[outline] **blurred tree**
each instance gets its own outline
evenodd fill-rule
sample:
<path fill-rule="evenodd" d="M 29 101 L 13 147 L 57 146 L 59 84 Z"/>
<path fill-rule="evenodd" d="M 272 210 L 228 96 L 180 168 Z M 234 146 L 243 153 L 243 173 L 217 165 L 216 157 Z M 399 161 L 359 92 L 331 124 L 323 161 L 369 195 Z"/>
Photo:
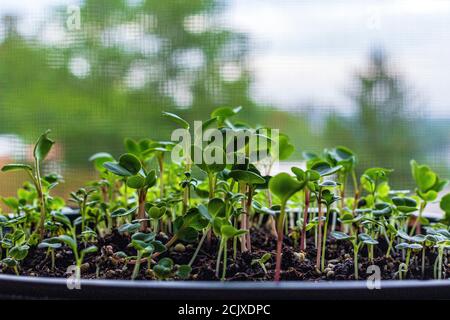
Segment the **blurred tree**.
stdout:
<path fill-rule="evenodd" d="M 262 118 L 249 97 L 250 76 L 246 67 L 247 41 L 245 35 L 228 30 L 221 23 L 220 13 L 224 5 L 222 1 L 209 0 L 139 1 L 115 0 L 85 0 L 81 6 L 81 29 L 73 30 L 66 28 L 67 13 L 65 8 L 60 8 L 46 18 L 35 37 L 24 37 L 17 32 L 15 26 L 17 18 L 7 16 L 3 21 L 4 38 L 0 45 L 0 132 L 15 132 L 31 139 L 39 132 L 47 128 L 53 128 L 60 141 L 64 142 L 67 159 L 73 163 L 85 162 L 89 155 L 100 149 L 118 153 L 122 151 L 122 140 L 124 136 L 167 139 L 172 127 L 161 120 L 161 111 L 175 111 L 190 120 L 207 119 L 212 109 L 219 106 L 246 106 L 242 117 L 254 121 Z"/>
<path fill-rule="evenodd" d="M 369 64 L 367 69 L 356 74 L 356 89 L 351 94 L 351 98 L 356 108 L 356 114 L 350 117 L 336 116 L 329 117 L 326 130 L 326 137 L 334 144 L 343 144 L 355 149 L 360 155 L 361 168 L 369 166 L 381 166 L 395 169 L 394 179 L 410 180 L 409 160 L 421 154 L 422 149 L 418 140 L 414 133 L 417 119 L 411 97 L 410 92 L 399 75 L 394 72 L 390 67 L 385 54 L 381 49 L 374 49 L 370 55 Z"/>

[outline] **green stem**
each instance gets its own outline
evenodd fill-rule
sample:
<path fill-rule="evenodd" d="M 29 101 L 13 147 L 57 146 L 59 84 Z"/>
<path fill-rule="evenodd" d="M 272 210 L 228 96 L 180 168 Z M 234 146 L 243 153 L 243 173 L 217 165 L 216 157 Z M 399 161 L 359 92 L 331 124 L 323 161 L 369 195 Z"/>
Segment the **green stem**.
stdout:
<path fill-rule="evenodd" d="M 321 257 L 321 269 L 322 273 L 325 268 L 325 256 L 326 250 L 327 232 L 329 220 L 329 207 L 327 207 L 326 218 L 323 233 L 323 237 Z M 320 225 L 320 222 L 319 223 Z"/>
<path fill-rule="evenodd" d="M 135 280 L 139 273 L 140 269 L 142 255 L 141 251 L 138 251 L 137 256 L 136 262 L 133 271 L 131 280 Z"/>
<path fill-rule="evenodd" d="M 388 249 L 387 250 L 386 254 L 386 258 L 389 258 L 390 257 L 390 253 L 392 249 L 394 240 L 394 238 L 396 237 L 392 236 L 389 241 Z"/>
<path fill-rule="evenodd" d="M 442 278 L 442 271 L 443 257 L 444 249 L 443 247 L 439 247 L 438 256 L 438 279 L 441 280 Z"/>
<path fill-rule="evenodd" d="M 219 277 L 219 273 L 220 263 L 221 258 L 223 249 L 223 239 L 222 237 L 219 246 L 219 250 L 216 263 L 216 269 L 215 271 L 216 277 Z"/>
<path fill-rule="evenodd" d="M 416 231 L 420 225 L 420 221 L 422 217 L 424 210 L 427 205 L 427 203 L 426 201 L 422 201 L 421 204 L 419 214 L 415 221 L 413 226 L 410 232 L 410 236 L 412 236 Z"/>
<path fill-rule="evenodd" d="M 304 194 L 305 196 L 305 203 L 303 215 L 302 234 L 301 233 L 300 250 L 305 252 L 306 248 L 306 226 L 308 218 L 308 214 L 310 203 L 310 193 L 308 188 L 305 188 Z M 320 219 L 321 213 L 320 202 L 320 198 L 319 201 L 319 229 L 320 227 Z M 319 192 L 319 199 L 320 197 L 320 190 Z"/>
<path fill-rule="evenodd" d="M 227 259 L 227 240 L 229 240 L 225 238 L 223 244 L 224 248 L 223 255 L 224 253 L 223 262 L 223 267 L 222 276 L 221 280 L 224 281 L 226 278 Z"/>
<path fill-rule="evenodd" d="M 406 275 L 409 270 L 410 259 L 411 253 L 411 249 L 409 249 L 408 248 L 405 262 L 406 266 L 405 276 L 406 278 Z"/>
<path fill-rule="evenodd" d="M 51 266 L 52 272 L 55 268 L 55 254 L 54 250 L 51 250 Z"/>
<path fill-rule="evenodd" d="M 37 190 L 37 191 L 41 206 L 40 219 L 38 230 L 39 234 L 39 238 L 41 242 L 42 241 L 44 237 L 44 231 L 45 233 L 44 227 L 46 215 L 45 196 L 43 192 L 41 177 L 39 163 L 37 159 L 35 160 L 36 178 L 32 180 L 34 180 Z"/>
<path fill-rule="evenodd" d="M 160 199 L 163 199 L 164 197 L 164 179 L 163 174 L 164 176 L 164 155 L 163 155 L 159 157 L 158 156 L 158 160 L 160 172 Z"/>
<path fill-rule="evenodd" d="M 353 244 L 354 252 L 354 270 L 355 280 L 358 280 L 359 278 L 358 258 L 359 246 L 355 244 Z"/>
<path fill-rule="evenodd" d="M 198 254 L 209 231 L 210 227 L 208 227 L 206 231 L 203 234 L 201 239 L 188 265 L 191 266 L 194 262 Z"/>
<path fill-rule="evenodd" d="M 285 203 L 281 203 L 280 214 L 277 223 L 277 247 L 276 260 L 275 277 L 274 279 L 277 283 L 280 279 L 281 267 L 281 255 L 282 251 L 283 233 L 283 228 L 285 213 Z"/>

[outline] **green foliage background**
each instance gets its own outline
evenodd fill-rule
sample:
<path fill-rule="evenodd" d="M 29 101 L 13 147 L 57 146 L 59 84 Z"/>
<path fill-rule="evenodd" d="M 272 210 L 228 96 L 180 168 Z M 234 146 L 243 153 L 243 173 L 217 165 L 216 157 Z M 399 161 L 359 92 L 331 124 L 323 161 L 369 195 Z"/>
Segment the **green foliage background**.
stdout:
<path fill-rule="evenodd" d="M 48 44 L 36 38 L 26 38 L 17 32 L 15 17 L 4 18 L 1 27 L 6 35 L 0 44 L 0 133 L 17 133 L 31 143 L 39 133 L 48 128 L 53 128 L 53 135 L 64 147 L 64 159 L 72 170 L 86 170 L 89 166 L 88 157 L 96 151 L 107 151 L 117 155 L 123 150 L 122 143 L 124 137 L 150 137 L 156 139 L 168 139 L 172 126 L 161 118 L 161 111 L 176 112 L 190 121 L 206 119 L 213 109 L 220 106 L 244 106 L 241 120 L 256 124 L 266 124 L 280 129 L 289 135 L 298 149 L 292 159 L 300 159 L 302 150 L 316 151 L 338 144 L 348 146 L 360 155 L 360 167 L 374 165 L 395 168 L 394 180 L 409 180 L 409 158 L 421 159 L 434 150 L 437 143 L 448 143 L 448 138 L 436 133 L 436 127 L 423 120 L 419 124 L 410 107 L 414 102 L 401 78 L 391 72 L 382 53 L 374 52 L 368 61 L 367 70 L 355 75 L 348 105 L 357 111 L 350 116 L 324 112 L 319 119 L 311 117 L 306 106 L 300 106 L 296 112 L 282 112 L 274 106 L 261 105 L 250 97 L 252 75 L 248 67 L 249 42 L 246 35 L 230 31 L 221 24 L 221 15 L 226 2 L 210 0 L 143 1 L 135 6 L 124 0 L 85 0 L 81 8 L 81 30 L 75 31 L 66 30 L 66 40 L 56 45 Z M 134 37 L 135 44 L 145 44 L 145 38 L 140 38 L 142 34 L 159 40 L 160 50 L 151 53 L 129 44 L 111 41 L 105 35 L 121 37 L 117 27 L 124 25 L 139 26 Z M 125 81 L 130 69 L 137 64 L 155 67 L 149 81 L 140 89 L 126 88 Z M 191 90 L 192 100 L 188 107 L 181 108 L 165 89 L 169 81 L 177 81 Z M 203 53 L 202 66 L 193 69 L 179 62 L 179 53 L 193 49 Z M 90 71 L 86 77 L 77 77 L 69 70 L 71 59 L 80 55 L 89 61 Z M 201 17 L 214 25 L 198 33 L 188 31 L 184 25 L 189 17 Z M 221 75 L 223 63 L 232 63 L 240 67 L 240 75 L 237 81 L 225 81 Z M 56 22 L 64 26 L 66 17 L 65 7 L 54 11 L 43 25 Z M 435 162 L 437 166 L 443 170 L 445 165 Z M 2 178 L 0 185 L 10 184 Z"/>

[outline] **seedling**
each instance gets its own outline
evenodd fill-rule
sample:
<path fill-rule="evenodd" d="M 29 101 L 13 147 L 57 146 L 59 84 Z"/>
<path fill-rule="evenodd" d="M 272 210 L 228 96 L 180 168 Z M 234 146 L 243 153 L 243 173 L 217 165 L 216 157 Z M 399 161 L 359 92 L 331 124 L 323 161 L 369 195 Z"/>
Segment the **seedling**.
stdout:
<path fill-rule="evenodd" d="M 39 244 L 38 247 L 40 249 L 47 249 L 47 256 L 50 255 L 51 259 L 51 269 L 52 271 L 55 270 L 55 250 L 60 248 L 63 245 L 59 242 L 51 241 L 45 241 L 45 240 Z"/>
<path fill-rule="evenodd" d="M 420 229 L 420 223 L 424 210 L 429 202 L 436 200 L 439 192 L 443 190 L 449 181 L 439 178 L 438 175 L 427 166 L 425 165 L 419 165 L 415 160 L 411 160 L 412 175 L 416 183 L 416 192 L 419 198 L 422 200 L 420 206 L 419 214 L 411 230 L 411 236 L 414 232 L 419 233 Z"/>
<path fill-rule="evenodd" d="M 140 270 L 141 260 L 142 258 L 146 258 L 151 259 L 151 257 L 154 252 L 158 252 L 160 253 L 166 251 L 166 247 L 159 241 L 155 240 L 155 233 L 149 233 L 145 234 L 145 233 L 138 232 L 133 235 L 131 239 L 131 246 L 135 248 L 137 252 L 136 263 L 132 275 L 132 280 L 136 279 L 138 275 Z M 149 259 L 148 265 L 149 267 L 151 262 Z"/>
<path fill-rule="evenodd" d="M 266 274 L 267 274 L 266 263 L 271 259 L 272 255 L 269 253 L 265 253 L 261 258 L 252 260 L 251 264 L 253 265 L 258 264 L 264 272 Z"/>
<path fill-rule="evenodd" d="M 406 256 L 405 263 L 400 265 L 398 274 L 400 279 L 402 279 L 406 276 L 409 269 L 410 261 L 410 257 L 412 252 L 417 251 L 424 249 L 424 244 L 427 238 L 426 236 L 420 235 L 410 236 L 402 231 L 398 231 L 398 236 L 407 242 L 402 242 L 396 245 L 396 249 L 402 250 L 406 250 Z M 422 256 L 422 260 L 425 258 Z"/>
<path fill-rule="evenodd" d="M 29 165 L 25 164 L 10 164 L 3 166 L 2 170 L 3 172 L 16 171 L 22 170 L 26 172 L 32 181 L 36 189 L 40 203 L 40 217 L 39 222 L 37 227 L 37 231 L 41 240 L 43 239 L 44 235 L 44 225 L 46 217 L 47 212 L 46 207 L 46 190 L 44 189 L 43 182 L 41 175 L 41 165 L 50 152 L 53 145 L 54 141 L 48 138 L 48 134 L 51 132 L 48 130 L 40 136 L 35 145 L 33 151 L 34 163 L 33 167 Z"/>
<path fill-rule="evenodd" d="M 249 228 L 249 223 L 248 219 L 252 205 L 252 200 L 254 189 L 256 185 L 260 185 L 266 183 L 265 179 L 258 174 L 260 172 L 254 172 L 247 170 L 248 171 L 236 169 L 238 170 L 232 170 L 229 174 L 230 177 L 239 182 L 241 193 L 247 193 L 247 201 L 243 200 L 243 204 L 244 212 L 242 216 L 241 228 L 245 230 Z M 248 232 L 246 237 L 244 234 L 241 240 L 241 248 L 242 252 L 244 252 L 251 249 L 251 245 L 250 236 Z"/>
<path fill-rule="evenodd" d="M 76 276 L 78 280 L 81 276 L 81 266 L 83 262 L 86 255 L 97 252 L 98 248 L 94 245 L 84 248 L 80 250 L 78 247 L 76 236 L 74 235 L 69 236 L 64 234 L 59 236 L 47 239 L 41 243 L 46 243 L 46 245 L 42 245 L 49 247 L 51 244 L 58 243 L 67 245 L 71 250 L 74 256 L 76 267 Z M 54 268 L 54 263 L 53 266 Z"/>
<path fill-rule="evenodd" d="M 378 241 L 371 238 L 368 234 L 364 233 L 360 233 L 357 237 L 355 236 L 351 236 L 342 232 L 338 231 L 331 232 L 331 236 L 337 240 L 345 241 L 350 241 L 353 246 L 354 273 L 355 279 L 359 279 L 359 270 L 358 257 L 359 251 L 364 244 L 370 246 L 378 244 Z"/>
<path fill-rule="evenodd" d="M 128 154 L 124 154 L 120 157 L 118 162 L 105 162 L 103 165 L 106 169 L 115 174 L 122 177 L 126 177 L 126 185 L 131 188 L 137 190 L 138 202 L 137 214 L 136 216 L 141 222 L 141 231 L 145 231 L 147 228 L 147 224 L 145 206 L 147 191 L 156 184 L 156 174 L 154 170 L 146 172 L 142 165 L 141 161 L 137 157 L 129 153 Z"/>
<path fill-rule="evenodd" d="M 306 246 L 307 240 L 315 244 L 315 268 L 324 271 L 326 259 L 338 259 L 349 246 L 327 242 L 329 235 L 338 240 L 349 242 L 353 248 L 354 279 L 359 279 L 361 249 L 367 246 L 367 261 L 372 262 L 384 256 L 400 267 L 395 277 L 401 279 L 418 277 L 411 266 L 421 267 L 423 279 L 434 272 L 435 279 L 442 279 L 447 273 L 446 253 L 450 246 L 450 195 L 445 195 L 439 205 L 445 214 L 439 222 L 427 221 L 423 214 L 427 204 L 435 201 L 447 182 L 425 165 L 411 161 L 412 172 L 416 187 L 414 196 L 407 190 L 391 190 L 388 179 L 393 170 L 380 167 L 366 169 L 359 177 L 356 173 L 357 156 L 346 147 L 335 147 L 320 154 L 304 153 L 307 169 L 291 168 L 294 175 L 280 173 L 272 177 L 270 173 L 274 161 L 286 159 L 296 150 L 287 136 L 265 127 L 253 127 L 233 119 L 241 109 L 224 107 L 213 111 L 210 118 L 200 127 L 194 127 L 194 133 L 213 127 L 218 129 L 219 137 L 226 138 L 225 146 L 214 145 L 213 136 L 202 144 L 201 159 L 192 164 L 198 149 L 183 149 L 181 158 L 171 164 L 167 156 L 176 143 L 146 139 L 125 139 L 125 153 L 116 160 L 108 153 L 98 153 L 90 158 L 99 175 L 98 179 L 72 193 L 71 200 L 75 202 L 81 215 L 72 222 L 64 213 L 65 199 L 49 195 L 51 191 L 63 178 L 55 174 L 42 175 L 40 170 L 53 144 L 45 132 L 38 140 L 34 149 L 34 165 L 12 164 L 4 166 L 2 171 L 24 170 L 30 178 L 14 197 L 0 198 L 9 210 L 0 214 L 0 260 L 2 269 L 20 274 L 25 259 L 27 267 L 39 275 L 40 270 L 30 265 L 28 252 L 33 253 L 33 258 L 43 255 L 53 271 L 59 274 L 61 266 L 55 255 L 63 247 L 71 248 L 79 277 L 80 268 L 87 254 L 96 254 L 98 244 L 102 251 L 92 259 L 96 266 L 96 277 L 110 277 L 116 274 L 110 267 L 127 269 L 128 265 L 133 265 L 132 279 L 138 279 L 145 263 L 147 276 L 158 279 L 196 279 L 206 275 L 203 265 L 216 267 L 210 277 L 224 280 L 241 276 L 233 273 L 237 268 L 229 266 L 230 261 L 239 268 L 249 264 L 256 266 L 246 270 L 255 272 L 247 275 L 251 280 L 266 279 L 272 274 L 265 265 L 272 257 L 272 241 L 276 240 L 274 281 L 280 281 L 284 234 L 293 239 L 293 247 L 300 245 L 299 259 L 292 267 L 310 268 L 311 249 Z M 176 114 L 164 113 L 165 117 L 170 119 L 184 130 L 191 130 L 188 122 Z M 267 146 L 251 150 L 248 135 L 269 141 Z M 248 136 L 242 142 L 226 136 L 230 134 L 244 133 Z M 418 210 L 418 216 L 411 230 L 409 224 L 412 214 Z M 255 161 L 254 154 L 264 150 L 270 151 Z M 232 156 L 234 163 L 226 163 L 224 157 Z M 190 262 L 179 266 L 173 262 L 183 260 Z M 230 153 L 229 148 L 237 142 L 239 146 Z M 156 164 L 160 170 L 158 176 L 152 167 Z M 263 241 L 251 243 L 251 236 Z M 348 189 L 353 189 L 354 195 L 346 195 Z M 353 183 L 350 188 L 347 182 L 350 178 Z M 202 251 L 203 243 L 210 245 Z M 315 272 L 301 272 L 306 276 Z"/>
<path fill-rule="evenodd" d="M 314 170 L 307 170 L 306 172 L 299 168 L 294 167 L 290 170 L 296 175 L 297 180 L 302 184 L 304 184 L 304 199 L 303 222 L 300 245 L 300 250 L 305 251 L 306 249 L 306 228 L 308 221 L 308 214 L 310 206 L 310 193 L 316 191 L 317 184 L 316 183 L 320 178 L 320 174 Z M 319 207 L 319 221 L 321 218 L 321 207 Z"/>
<path fill-rule="evenodd" d="M 277 247 L 276 262 L 275 277 L 275 281 L 280 281 L 281 265 L 281 255 L 284 231 L 284 227 L 286 210 L 286 204 L 290 197 L 299 191 L 304 188 L 305 184 L 298 181 L 286 173 L 280 173 L 271 179 L 269 183 L 269 187 L 271 191 L 274 195 L 278 197 L 281 203 L 280 213 L 277 219 Z"/>

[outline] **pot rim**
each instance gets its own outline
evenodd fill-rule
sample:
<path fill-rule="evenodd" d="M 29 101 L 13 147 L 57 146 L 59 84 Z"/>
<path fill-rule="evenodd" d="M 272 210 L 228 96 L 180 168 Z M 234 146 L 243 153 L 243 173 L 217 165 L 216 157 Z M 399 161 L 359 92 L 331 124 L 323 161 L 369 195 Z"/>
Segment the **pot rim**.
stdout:
<path fill-rule="evenodd" d="M 154 288 L 179 289 L 215 289 L 228 290 L 243 289 L 274 290 L 281 289 L 285 290 L 301 288 L 312 290 L 335 289 L 341 290 L 352 289 L 368 289 L 366 280 L 315 281 L 281 281 L 277 283 L 273 281 L 233 281 L 229 282 L 213 281 L 185 281 L 181 280 L 173 281 L 145 280 L 120 280 L 98 279 L 80 279 L 81 286 L 115 287 Z M 450 279 L 442 280 L 380 280 L 381 288 L 386 289 L 402 287 L 409 288 L 450 287 Z M 59 278 L 43 277 L 20 276 L 5 274 L 0 274 L 0 281 L 11 281 L 23 283 L 59 285 L 66 285 L 68 278 Z"/>

